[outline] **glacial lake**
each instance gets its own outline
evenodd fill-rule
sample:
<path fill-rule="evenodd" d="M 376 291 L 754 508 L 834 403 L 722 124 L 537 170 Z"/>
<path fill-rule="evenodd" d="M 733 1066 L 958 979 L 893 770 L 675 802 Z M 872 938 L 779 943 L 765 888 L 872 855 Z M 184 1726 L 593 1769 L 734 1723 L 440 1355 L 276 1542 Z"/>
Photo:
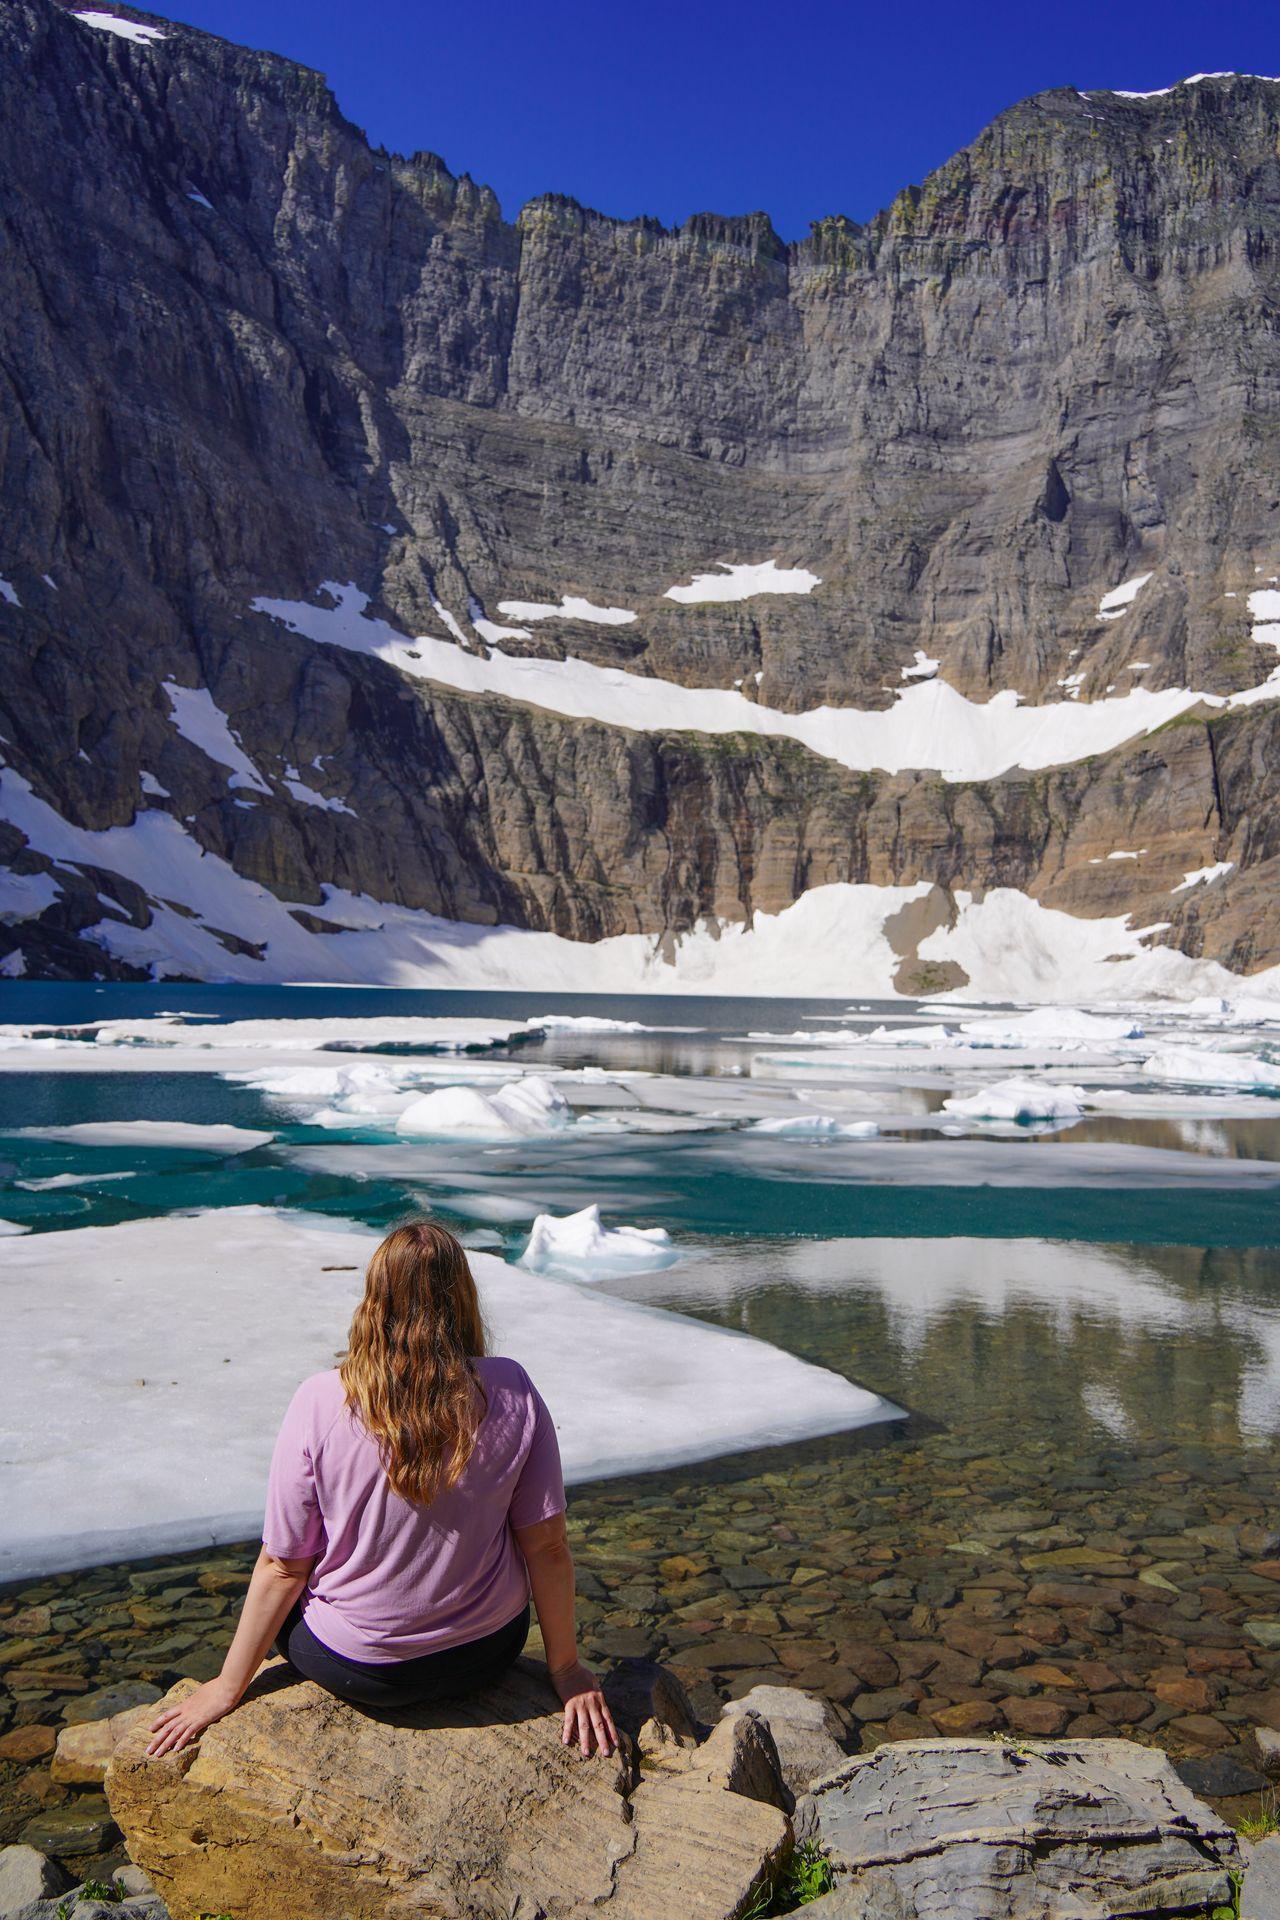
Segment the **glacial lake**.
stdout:
<path fill-rule="evenodd" d="M 1122 1732 L 1167 1747 L 1223 1805 L 1262 1786 L 1248 1738 L 1280 1671 L 1280 1092 L 1280 1008 L 1099 1007 L 1086 1015 L 943 1005 L 352 990 L 17 984 L 0 990 L 0 1283 L 12 1291 L 42 1236 L 56 1233 L 60 1267 L 42 1279 L 34 1368 L 65 1333 L 78 1419 L 94 1397 L 83 1369 L 101 1331 L 102 1450 L 119 1431 L 142 1462 L 168 1445 L 162 1419 L 149 1436 L 116 1394 L 112 1288 L 67 1282 L 76 1324 L 59 1319 L 59 1272 L 73 1272 L 79 1231 L 129 1226 L 139 1236 L 196 1212 L 213 1243 L 224 1208 L 377 1230 L 427 1208 L 479 1251 L 516 1262 L 536 1216 L 600 1207 L 603 1228 L 665 1228 L 670 1265 L 552 1271 L 567 1314 L 585 1293 L 733 1330 L 881 1396 L 896 1416 L 771 1446 L 744 1410 L 739 1444 L 656 1471 L 619 1472 L 619 1447 L 642 1467 L 661 1450 L 642 1403 L 611 1436 L 610 1478 L 579 1477 L 570 1497 L 587 1649 L 596 1659 L 653 1653 L 677 1664 L 704 1715 L 760 1677 L 811 1685 L 838 1701 L 852 1746 L 941 1730 Z M 0 1592 L 1 1728 L 57 1724 L 77 1699 L 121 1680 L 153 1685 L 217 1666 L 252 1548 L 183 1538 L 148 1557 L 88 1566 L 72 1542 Z M 409 1097 L 460 1086 L 485 1096 L 534 1078 L 568 1106 L 551 1125 L 504 1137 L 398 1131 Z M 521 1030 L 471 1053 L 429 1053 L 370 1028 L 341 1052 L 319 1021 L 536 1021 L 549 1017 L 625 1024 Z M 58 1803 L 34 1766 L 0 1761 L 0 1842 Z M 3 1449 L 19 1493 L 28 1470 L 55 1491 L 63 1402 L 52 1392 L 42 1441 L 10 1429 Z M 244 1044 L 191 1064 L 202 1028 L 234 1022 L 297 1022 L 297 1049 L 277 1025 L 240 1028 Z M 1009 1083 L 1052 1095 L 1021 1119 L 973 1110 Z M 235 1325 L 221 1326 L 202 1362 L 235 1369 Z M 357 1065 L 374 1071 L 335 1088 L 323 1076 Z M 148 1327 L 138 1322 L 136 1370 L 145 1374 Z"/>

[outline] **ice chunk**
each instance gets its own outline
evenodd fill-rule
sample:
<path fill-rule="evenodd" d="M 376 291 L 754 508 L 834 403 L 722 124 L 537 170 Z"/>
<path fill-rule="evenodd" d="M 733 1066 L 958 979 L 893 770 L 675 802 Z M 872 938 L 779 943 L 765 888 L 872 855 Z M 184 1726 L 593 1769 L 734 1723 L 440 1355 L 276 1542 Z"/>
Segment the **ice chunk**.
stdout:
<path fill-rule="evenodd" d="M 800 1115 L 760 1119 L 752 1124 L 751 1132 L 803 1139 L 871 1139 L 878 1136 L 879 1128 L 876 1123 L 868 1121 L 842 1122 L 831 1116 L 805 1113 Z"/>
<path fill-rule="evenodd" d="M 13 1135 L 89 1147 L 168 1148 L 222 1154 L 242 1154 L 268 1144 L 276 1138 L 273 1133 L 230 1125 L 133 1119 L 74 1123 L 61 1126 L 40 1126 L 11 1129 Z"/>
<path fill-rule="evenodd" d="M 1023 1079 L 1007 1079 L 994 1083 L 967 1096 L 953 1095 L 943 1100 L 944 1111 L 967 1118 L 1025 1123 L 1040 1120 L 1077 1120 L 1083 1117 L 1084 1089 L 1077 1086 L 1054 1085 Z"/>
<path fill-rule="evenodd" d="M 1143 1063 L 1142 1070 L 1146 1077 L 1175 1084 L 1263 1090 L 1280 1089 L 1280 1068 L 1251 1055 L 1173 1048 L 1166 1048 L 1151 1054 Z"/>
<path fill-rule="evenodd" d="M 471 1133 L 496 1137 L 529 1135 L 556 1131 L 569 1124 L 572 1116 L 567 1102 L 549 1082 L 535 1075 L 509 1084 L 490 1096 L 471 1086 L 442 1087 L 414 1101 L 397 1117 L 396 1132 L 436 1138 Z"/>
<path fill-rule="evenodd" d="M 0 1237 L 12 1237 L 24 1234 L 29 1231 L 29 1227 L 23 1224 L 0 1218 Z"/>
<path fill-rule="evenodd" d="M 599 1205 L 591 1205 L 574 1214 L 557 1218 L 548 1214 L 538 1214 L 519 1264 L 533 1271 L 578 1270 L 586 1267 L 593 1275 L 665 1268 L 675 1264 L 679 1256 L 665 1229 L 604 1228 Z"/>
<path fill-rule="evenodd" d="M 807 594 L 821 582 L 819 577 L 804 568 L 780 569 L 774 559 L 762 563 L 745 565 L 717 562 L 718 572 L 696 575 L 689 584 L 671 586 L 663 597 L 685 603 L 743 600 L 761 594 Z"/>

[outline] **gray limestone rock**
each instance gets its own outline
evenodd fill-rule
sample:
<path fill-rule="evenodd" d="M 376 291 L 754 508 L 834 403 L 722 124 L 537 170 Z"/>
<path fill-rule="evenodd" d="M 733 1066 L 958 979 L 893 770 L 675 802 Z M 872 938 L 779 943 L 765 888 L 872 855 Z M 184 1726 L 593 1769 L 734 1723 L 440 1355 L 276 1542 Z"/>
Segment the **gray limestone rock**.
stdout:
<path fill-rule="evenodd" d="M 885 1745 L 842 1766 L 813 1790 L 819 1843 L 827 1850 L 845 1903 L 829 1910 L 871 1920 L 1108 1920 L 1116 1914 L 1175 1915 L 1201 1911 L 1232 1899 L 1230 1873 L 1241 1865 L 1236 1834 L 1181 1783 L 1163 1754 L 1125 1741 L 1099 1739 L 1036 1743 L 930 1740 Z"/>

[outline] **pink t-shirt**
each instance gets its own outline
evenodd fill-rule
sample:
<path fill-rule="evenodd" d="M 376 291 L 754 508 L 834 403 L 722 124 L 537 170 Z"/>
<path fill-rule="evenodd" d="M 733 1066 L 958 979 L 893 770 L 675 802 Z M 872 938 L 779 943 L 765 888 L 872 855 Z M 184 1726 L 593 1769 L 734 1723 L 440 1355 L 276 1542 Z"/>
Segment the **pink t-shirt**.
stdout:
<path fill-rule="evenodd" d="M 262 1544 L 271 1555 L 287 1560 L 317 1555 L 304 1599 L 304 1621 L 320 1642 L 343 1657 L 376 1664 L 407 1660 L 485 1636 L 514 1620 L 529 1599 L 529 1578 L 512 1531 L 548 1519 L 566 1508 L 558 1445 L 550 1413 L 522 1367 L 509 1358 L 485 1357 L 475 1364 L 488 1401 L 470 1460 L 457 1484 L 424 1508 L 405 1501 L 389 1487 L 376 1443 L 349 1409 L 337 1369 L 304 1380 L 290 1403 L 277 1439 L 269 1479 Z"/>

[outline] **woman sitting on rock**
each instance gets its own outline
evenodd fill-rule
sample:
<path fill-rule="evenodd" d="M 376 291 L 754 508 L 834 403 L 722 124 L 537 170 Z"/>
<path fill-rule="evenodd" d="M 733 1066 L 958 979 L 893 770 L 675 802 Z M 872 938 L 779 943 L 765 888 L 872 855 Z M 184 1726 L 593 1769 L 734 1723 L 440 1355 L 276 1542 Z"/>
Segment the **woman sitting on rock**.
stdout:
<path fill-rule="evenodd" d="M 597 1681 L 576 1655 L 574 1571 L 566 1534 L 560 1454 L 550 1413 L 520 1364 L 488 1355 L 476 1287 L 461 1243 L 439 1225 L 421 1223 L 397 1228 L 375 1250 L 342 1365 L 304 1380 L 291 1401 L 276 1443 L 269 1478 L 263 1544 L 221 1674 L 158 1715 L 149 1754 L 180 1750 L 238 1704 L 272 1642 L 299 1674 L 359 1706 L 394 1710 L 467 1694 L 496 1680 L 521 1652 L 530 1627 L 530 1596 L 536 1606 L 552 1683 L 564 1705 L 563 1741 L 610 1753 L 617 1736 Z"/>

